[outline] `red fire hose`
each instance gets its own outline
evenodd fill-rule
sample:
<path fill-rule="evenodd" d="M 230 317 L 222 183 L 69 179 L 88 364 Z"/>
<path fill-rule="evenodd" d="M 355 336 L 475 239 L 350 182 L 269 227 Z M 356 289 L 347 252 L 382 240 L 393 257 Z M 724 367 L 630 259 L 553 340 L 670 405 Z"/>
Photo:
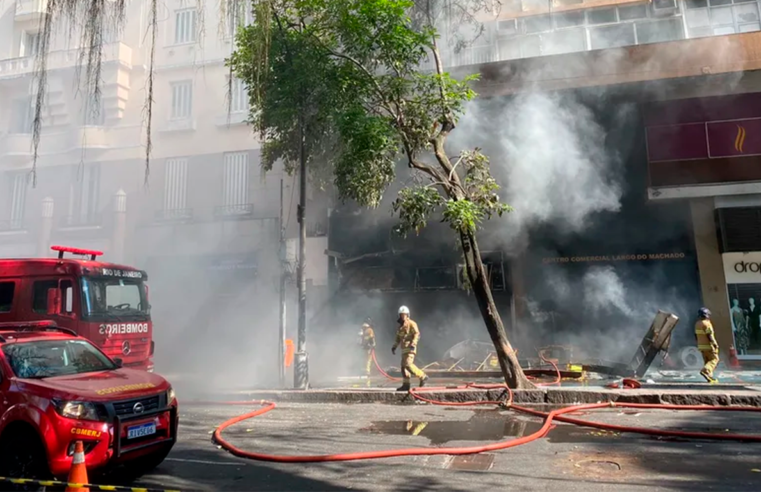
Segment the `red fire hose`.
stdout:
<path fill-rule="evenodd" d="M 701 432 L 671 431 L 606 424 L 565 416 L 574 412 L 606 408 L 663 409 L 670 410 L 716 411 L 761 412 L 760 408 L 729 406 L 691 406 L 658 404 L 602 403 L 577 405 L 547 412 L 543 412 L 512 404 L 513 393 L 505 384 L 478 384 L 470 383 L 456 388 L 432 387 L 411 389 L 410 393 L 414 398 L 431 404 L 447 406 L 500 405 L 526 414 L 543 417 L 545 421 L 538 431 L 527 436 L 486 445 L 462 447 L 409 448 L 367 452 L 346 453 L 326 455 L 278 455 L 251 452 L 238 448 L 224 439 L 221 433 L 226 429 L 240 422 L 267 413 L 276 407 L 275 402 L 261 401 L 262 408 L 225 421 L 215 431 L 213 436 L 216 443 L 235 456 L 261 461 L 288 463 L 304 463 L 346 461 L 421 455 L 464 455 L 501 450 L 525 444 L 545 436 L 552 426 L 554 420 L 611 431 L 635 433 L 660 436 L 729 441 L 761 442 L 761 435 L 719 434 Z M 435 391 L 447 391 L 453 389 L 504 389 L 507 393 L 506 401 L 444 402 L 424 398 L 420 393 Z M 373 358 L 380 373 L 386 377 L 393 380 L 380 366 L 373 351 Z M 251 404 L 255 402 L 226 402 L 229 404 L 240 405 Z M 558 374 L 558 380 L 554 384 L 560 382 L 560 370 L 553 364 Z"/>

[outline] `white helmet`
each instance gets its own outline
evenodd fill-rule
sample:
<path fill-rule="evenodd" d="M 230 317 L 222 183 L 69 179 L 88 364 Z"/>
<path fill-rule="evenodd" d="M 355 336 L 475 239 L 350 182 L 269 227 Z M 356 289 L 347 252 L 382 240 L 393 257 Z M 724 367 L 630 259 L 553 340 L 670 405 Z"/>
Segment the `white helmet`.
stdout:
<path fill-rule="evenodd" d="M 406 306 L 401 306 L 398 311 L 398 315 L 405 314 L 409 315 L 410 313 L 409 308 Z"/>

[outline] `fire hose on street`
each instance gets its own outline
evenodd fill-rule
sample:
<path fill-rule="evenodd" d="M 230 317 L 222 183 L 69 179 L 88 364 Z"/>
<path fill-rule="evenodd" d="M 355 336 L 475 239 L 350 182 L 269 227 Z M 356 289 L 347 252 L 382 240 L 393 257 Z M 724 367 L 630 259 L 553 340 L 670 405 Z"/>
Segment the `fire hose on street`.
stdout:
<path fill-rule="evenodd" d="M 761 442 L 761 435 L 729 434 L 719 434 L 703 432 L 675 431 L 607 424 L 568 416 L 576 412 L 608 408 L 619 408 L 694 411 L 710 411 L 761 412 L 761 408 L 733 406 L 684 405 L 619 403 L 613 402 L 576 405 L 545 412 L 513 404 L 513 391 L 504 384 L 484 384 L 468 383 L 457 387 L 428 387 L 411 389 L 409 394 L 417 400 L 438 406 L 460 406 L 495 405 L 525 414 L 544 418 L 544 423 L 538 431 L 526 436 L 485 445 L 457 447 L 422 447 L 321 455 L 281 455 L 253 452 L 241 449 L 221 437 L 224 430 L 243 421 L 265 414 L 276 408 L 276 403 L 262 400 L 260 408 L 228 420 L 218 426 L 213 435 L 214 441 L 225 450 L 238 457 L 261 461 L 287 463 L 309 463 L 347 461 L 423 455 L 465 455 L 502 450 L 526 444 L 546 436 L 556 421 L 608 431 L 632 433 L 664 437 L 727 441 Z M 492 390 L 505 390 L 506 400 L 500 401 L 444 402 L 426 398 L 423 394 L 431 392 L 469 389 Z M 380 367 L 373 351 L 373 359 L 380 374 L 391 380 L 396 380 Z M 552 364 L 557 373 L 557 381 L 539 384 L 559 384 L 561 377 L 559 368 L 551 361 L 546 361 Z M 227 402 L 233 405 L 251 405 L 257 402 Z"/>

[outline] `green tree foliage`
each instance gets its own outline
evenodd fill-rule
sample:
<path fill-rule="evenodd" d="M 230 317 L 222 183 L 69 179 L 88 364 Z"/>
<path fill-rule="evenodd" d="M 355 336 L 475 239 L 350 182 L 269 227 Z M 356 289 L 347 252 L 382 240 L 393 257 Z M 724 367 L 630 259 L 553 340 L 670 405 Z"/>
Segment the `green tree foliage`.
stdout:
<path fill-rule="evenodd" d="M 264 164 L 267 169 L 281 158 L 291 170 L 298 161 L 300 137 L 305 139 L 309 162 L 315 167 L 328 166 L 340 200 L 353 200 L 366 207 L 377 207 L 387 187 L 394 180 L 396 164 L 402 159 L 429 183 L 401 189 L 392 207 L 400 219 L 396 230 L 403 235 L 426 226 L 431 217 L 441 218 L 455 231 L 462 247 L 470 282 L 482 288 L 474 290 L 507 377 L 514 387 L 527 384 L 506 340 L 477 249 L 475 233 L 483 221 L 511 210 L 499 200 L 497 183 L 490 174 L 488 158 L 477 149 L 463 150 L 451 158 L 445 149 L 447 137 L 455 128 L 468 102 L 476 96 L 469 84 L 474 77 L 458 80 L 444 72 L 437 44 L 437 31 L 421 12 L 429 2 L 415 3 L 410 0 L 254 0 L 255 23 L 239 32 L 236 51 L 228 62 L 233 72 L 248 84 L 252 110 L 250 121 L 263 138 Z M 420 70 L 431 62 L 436 69 Z"/>

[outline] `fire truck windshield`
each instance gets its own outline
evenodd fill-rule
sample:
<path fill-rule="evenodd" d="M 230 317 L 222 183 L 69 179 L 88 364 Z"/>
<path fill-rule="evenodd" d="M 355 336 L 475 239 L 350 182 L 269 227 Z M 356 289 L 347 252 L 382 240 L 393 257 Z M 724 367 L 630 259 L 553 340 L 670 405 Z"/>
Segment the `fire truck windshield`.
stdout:
<path fill-rule="evenodd" d="M 2 349 L 15 375 L 20 378 L 42 378 L 110 370 L 114 370 L 118 367 L 86 340 L 54 340 L 50 341 L 40 341 L 22 342 L 5 345 Z"/>
<path fill-rule="evenodd" d="M 82 291 L 84 316 L 90 318 L 122 320 L 123 319 L 147 319 L 150 311 L 144 285 L 141 280 L 133 279 L 98 277 L 87 277 L 82 279 Z"/>

